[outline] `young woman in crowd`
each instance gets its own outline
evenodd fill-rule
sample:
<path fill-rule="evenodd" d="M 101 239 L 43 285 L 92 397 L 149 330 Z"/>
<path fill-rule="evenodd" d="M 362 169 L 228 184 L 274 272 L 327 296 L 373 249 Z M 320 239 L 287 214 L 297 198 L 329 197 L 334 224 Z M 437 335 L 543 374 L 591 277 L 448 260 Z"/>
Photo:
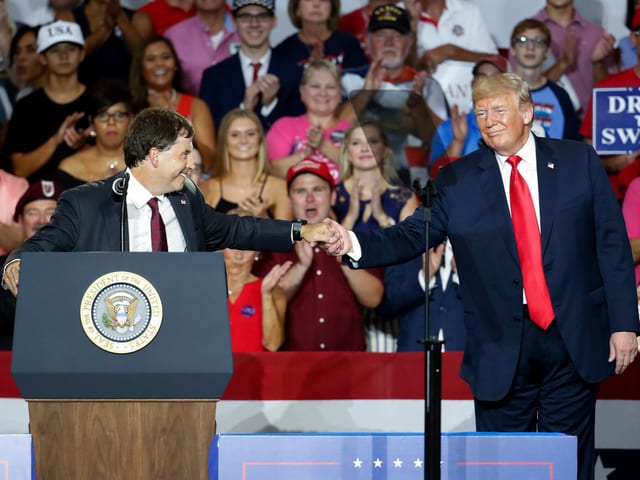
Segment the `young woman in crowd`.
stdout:
<path fill-rule="evenodd" d="M 145 41 L 135 57 L 132 64 L 130 74 L 130 86 L 136 111 L 149 106 L 174 110 L 192 121 L 195 132 L 194 142 L 202 155 L 205 171 L 212 168 L 215 156 L 215 126 L 209 109 L 205 102 L 189 94 L 182 92 L 182 69 L 173 45 L 168 39 L 160 36 L 152 36 Z"/>
<path fill-rule="evenodd" d="M 268 216 L 280 219 L 291 219 L 292 215 L 285 181 L 268 173 L 264 134 L 258 117 L 251 110 L 235 109 L 225 115 L 220 126 L 218 141 L 218 155 L 213 176 L 200 185 L 207 202 L 218 211 L 225 212 L 239 207 L 258 217 Z"/>
<path fill-rule="evenodd" d="M 62 160 L 54 179 L 64 190 L 81 184 L 109 177 L 125 168 L 123 147 L 125 135 L 133 115 L 132 101 L 128 86 L 123 82 L 117 79 L 104 79 L 94 83 L 89 90 L 89 108 L 88 112 L 91 135 L 95 142 L 93 146 L 82 149 L 77 153 Z"/>

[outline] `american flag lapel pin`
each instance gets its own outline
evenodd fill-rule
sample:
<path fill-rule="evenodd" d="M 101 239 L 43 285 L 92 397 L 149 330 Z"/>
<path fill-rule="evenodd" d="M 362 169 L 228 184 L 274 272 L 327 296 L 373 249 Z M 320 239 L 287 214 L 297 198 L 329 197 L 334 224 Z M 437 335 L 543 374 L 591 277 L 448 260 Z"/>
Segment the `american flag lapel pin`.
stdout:
<path fill-rule="evenodd" d="M 549 169 L 553 169 L 555 168 L 555 164 L 550 162 L 549 163 L 548 161 L 547 166 Z"/>

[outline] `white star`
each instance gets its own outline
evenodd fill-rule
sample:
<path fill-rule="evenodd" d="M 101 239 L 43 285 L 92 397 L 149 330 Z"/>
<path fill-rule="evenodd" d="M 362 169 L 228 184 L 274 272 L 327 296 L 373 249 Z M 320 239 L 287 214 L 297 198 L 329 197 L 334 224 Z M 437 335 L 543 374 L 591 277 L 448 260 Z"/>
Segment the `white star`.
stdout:
<path fill-rule="evenodd" d="M 402 468 L 402 465 L 403 461 L 398 458 L 397 457 L 394 461 L 394 468 Z"/>
<path fill-rule="evenodd" d="M 357 459 L 353 461 L 354 467 L 355 468 L 362 468 L 362 464 L 363 462 L 359 458 L 355 458 Z"/>
<path fill-rule="evenodd" d="M 413 461 L 415 469 L 416 468 L 422 468 L 423 463 L 421 459 L 417 458 L 417 459 Z"/>
<path fill-rule="evenodd" d="M 373 463 L 375 468 L 382 468 L 383 461 L 378 458 L 376 458 L 376 459 Z"/>
<path fill-rule="evenodd" d="M 602 463 L 601 455 L 598 455 L 595 467 L 595 471 L 594 476 L 595 480 L 606 480 L 608 477 L 608 475 L 616 470 L 615 468 L 605 468 Z"/>

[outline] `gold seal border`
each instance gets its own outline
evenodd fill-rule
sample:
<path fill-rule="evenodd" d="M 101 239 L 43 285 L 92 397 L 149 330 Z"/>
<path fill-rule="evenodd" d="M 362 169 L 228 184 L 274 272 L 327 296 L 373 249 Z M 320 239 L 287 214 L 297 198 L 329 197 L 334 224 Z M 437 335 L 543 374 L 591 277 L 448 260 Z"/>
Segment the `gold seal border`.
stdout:
<path fill-rule="evenodd" d="M 87 338 L 95 345 L 101 349 L 114 354 L 126 354 L 135 352 L 147 346 L 156 336 L 162 323 L 163 308 L 160 296 L 154 286 L 145 278 L 133 272 L 117 271 L 103 275 L 94 281 L 87 289 L 82 298 L 80 306 L 80 318 L 82 327 Z M 93 304 L 97 296 L 107 288 L 113 285 L 123 283 L 130 284 L 141 290 L 149 302 L 150 316 L 149 323 L 146 329 L 142 334 L 128 342 L 115 342 L 105 336 L 95 327 L 92 312 Z"/>

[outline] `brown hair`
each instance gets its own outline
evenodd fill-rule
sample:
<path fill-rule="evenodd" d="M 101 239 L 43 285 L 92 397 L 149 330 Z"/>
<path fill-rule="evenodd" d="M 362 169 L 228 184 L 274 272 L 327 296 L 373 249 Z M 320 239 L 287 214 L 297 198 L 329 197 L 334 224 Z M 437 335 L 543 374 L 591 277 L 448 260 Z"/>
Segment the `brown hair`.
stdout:
<path fill-rule="evenodd" d="M 531 18 L 528 18 L 523 20 L 516 24 L 512 31 L 511 36 L 511 45 L 514 45 L 516 39 L 523 35 L 526 30 L 538 30 L 542 33 L 545 38 L 547 47 L 551 42 L 551 33 L 547 25 L 539 20 Z"/>
<path fill-rule="evenodd" d="M 332 31 L 336 30 L 340 20 L 340 0 L 325 0 L 330 2 L 331 6 L 331 10 L 327 22 L 328 29 Z M 292 24 L 298 29 L 302 29 L 302 19 L 298 14 L 298 10 L 301 0 L 289 0 L 288 9 L 288 14 Z"/>

